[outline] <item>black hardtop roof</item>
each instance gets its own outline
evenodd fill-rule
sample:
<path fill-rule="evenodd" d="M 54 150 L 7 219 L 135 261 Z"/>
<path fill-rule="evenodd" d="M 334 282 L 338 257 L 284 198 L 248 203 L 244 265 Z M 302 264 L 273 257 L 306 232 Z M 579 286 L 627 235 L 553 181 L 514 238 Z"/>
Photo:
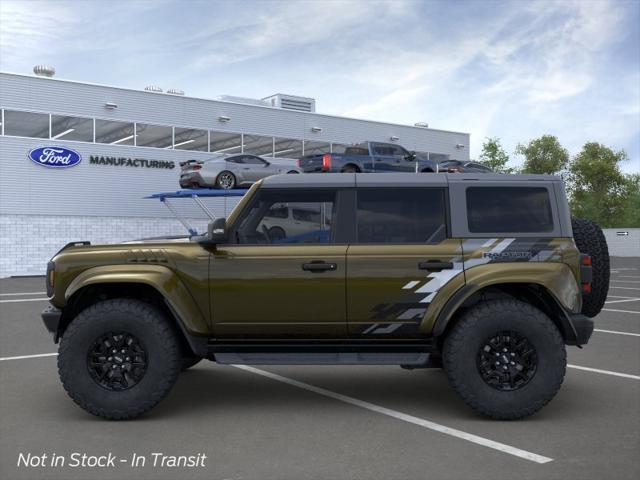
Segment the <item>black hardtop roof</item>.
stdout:
<path fill-rule="evenodd" d="M 323 173 L 321 174 L 286 174 L 270 176 L 261 181 L 261 188 L 331 188 L 366 187 L 385 187 L 392 188 L 430 186 L 445 186 L 449 184 L 471 182 L 475 184 L 502 182 L 521 182 L 525 183 L 545 181 L 550 182 L 562 182 L 560 177 L 548 175 L 532 175 L 481 173 L 378 173 L 374 174 L 368 173 Z"/>

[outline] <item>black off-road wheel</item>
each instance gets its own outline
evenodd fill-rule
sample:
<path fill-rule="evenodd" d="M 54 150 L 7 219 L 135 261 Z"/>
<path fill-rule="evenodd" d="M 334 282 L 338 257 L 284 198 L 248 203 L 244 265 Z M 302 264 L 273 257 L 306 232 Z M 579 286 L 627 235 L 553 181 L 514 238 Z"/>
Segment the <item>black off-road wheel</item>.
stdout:
<path fill-rule="evenodd" d="M 346 165 L 341 171 L 341 173 L 359 173 L 359 169 L 355 166 L 351 165 Z"/>
<path fill-rule="evenodd" d="M 466 311 L 453 326 L 444 341 L 443 358 L 445 371 L 453 388 L 469 406 L 479 413 L 494 419 L 509 420 L 524 418 L 538 411 L 554 397 L 563 382 L 566 368 L 566 349 L 561 335 L 554 322 L 542 312 L 529 304 L 515 300 L 495 300 L 481 303 Z"/>
<path fill-rule="evenodd" d="M 604 235 L 599 225 L 591 220 L 572 218 L 572 228 L 575 242 L 579 252 L 590 255 L 592 262 L 592 272 L 593 276 L 591 292 L 583 295 L 583 300 L 582 313 L 589 317 L 594 317 L 599 314 L 605 303 L 608 294 L 610 275 L 610 261 L 607 243 Z"/>
<path fill-rule="evenodd" d="M 152 409 L 167 395 L 178 377 L 182 364 L 181 345 L 179 335 L 170 321 L 162 312 L 150 305 L 134 299 L 111 299 L 94 304 L 81 312 L 69 325 L 61 340 L 58 358 L 58 369 L 63 386 L 74 402 L 90 413 L 107 419 L 122 420 L 135 418 Z"/>

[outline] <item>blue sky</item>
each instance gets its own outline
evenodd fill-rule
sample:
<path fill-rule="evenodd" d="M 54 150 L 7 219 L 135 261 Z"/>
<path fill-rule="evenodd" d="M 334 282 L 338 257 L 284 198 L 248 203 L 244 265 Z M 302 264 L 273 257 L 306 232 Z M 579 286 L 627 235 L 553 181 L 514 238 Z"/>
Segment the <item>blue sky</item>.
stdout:
<path fill-rule="evenodd" d="M 210 98 L 223 94 L 260 98 L 278 92 L 315 97 L 318 112 L 406 124 L 425 121 L 432 127 L 471 133 L 471 157 L 478 156 L 485 136 L 499 136 L 516 165 L 522 160 L 512 155 L 516 144 L 547 133 L 555 135 L 573 155 L 587 141 L 597 141 L 628 152 L 630 158 L 623 170 L 640 172 L 640 0 L 514 1 L 340 1 L 164 1 L 20 1 L 0 0 L 0 70 L 28 74 L 35 64 L 54 64 L 59 78 L 136 88 L 152 84 L 183 89 L 188 95 Z"/>

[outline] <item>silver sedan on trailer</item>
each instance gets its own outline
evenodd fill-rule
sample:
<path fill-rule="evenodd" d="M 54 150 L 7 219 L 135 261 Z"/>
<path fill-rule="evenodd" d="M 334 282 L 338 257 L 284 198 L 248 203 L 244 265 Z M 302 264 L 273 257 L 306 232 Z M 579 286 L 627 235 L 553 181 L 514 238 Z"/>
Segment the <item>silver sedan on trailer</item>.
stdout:
<path fill-rule="evenodd" d="M 272 158 L 267 159 L 254 155 L 244 154 L 236 155 L 221 155 L 208 160 L 191 160 L 180 163 L 181 169 L 179 184 L 181 188 L 214 188 L 229 189 L 248 186 L 261 179 L 272 175 L 289 173 L 294 174 L 301 173 L 294 159 Z"/>

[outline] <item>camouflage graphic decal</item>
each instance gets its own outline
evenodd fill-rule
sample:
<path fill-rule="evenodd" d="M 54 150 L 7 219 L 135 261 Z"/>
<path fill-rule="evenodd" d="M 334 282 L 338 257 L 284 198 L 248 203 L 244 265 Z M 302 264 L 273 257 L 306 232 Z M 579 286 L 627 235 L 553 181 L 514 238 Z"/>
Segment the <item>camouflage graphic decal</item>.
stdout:
<path fill-rule="evenodd" d="M 473 267 L 486 264 L 514 262 L 556 262 L 562 260 L 562 252 L 572 246 L 572 240 L 561 238 L 552 239 L 532 238 L 484 238 L 463 240 L 461 255 L 441 260 L 453 263 L 453 268 L 430 272 L 424 277 L 406 282 L 400 289 L 403 293 L 392 301 L 376 305 L 373 309 L 371 319 L 376 322 L 364 326 L 362 334 L 385 334 L 402 332 L 417 331 L 428 307 L 442 287 L 458 275 Z M 401 319 L 402 323 L 394 322 Z"/>

